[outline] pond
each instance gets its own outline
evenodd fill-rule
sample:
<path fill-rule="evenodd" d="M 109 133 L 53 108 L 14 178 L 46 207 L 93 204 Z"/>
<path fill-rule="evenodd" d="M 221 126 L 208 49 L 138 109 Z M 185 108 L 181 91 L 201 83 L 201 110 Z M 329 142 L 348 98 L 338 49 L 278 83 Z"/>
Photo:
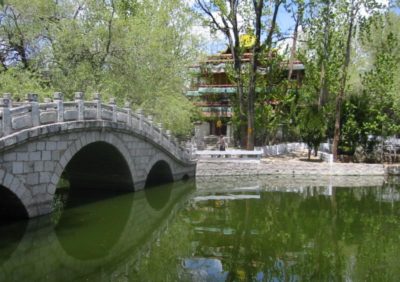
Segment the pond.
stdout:
<path fill-rule="evenodd" d="M 95 191 L 66 195 L 58 198 L 56 213 L 24 222 L 0 224 L 0 281 L 311 281 L 400 281 L 400 271 L 398 255 L 400 251 L 400 186 L 397 179 L 367 178 L 356 177 L 315 179 L 307 178 L 230 178 L 214 178 L 169 184 L 129 194 L 106 194 Z"/>

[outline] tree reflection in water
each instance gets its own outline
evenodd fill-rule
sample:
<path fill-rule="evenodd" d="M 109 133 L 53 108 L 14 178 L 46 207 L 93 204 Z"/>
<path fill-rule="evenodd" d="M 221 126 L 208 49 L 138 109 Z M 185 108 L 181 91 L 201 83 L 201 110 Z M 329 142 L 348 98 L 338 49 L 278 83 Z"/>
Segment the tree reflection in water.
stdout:
<path fill-rule="evenodd" d="M 193 191 L 194 183 L 176 184 L 94 202 L 84 200 L 84 205 L 73 205 L 57 218 L 55 228 L 51 220 L 29 220 L 27 230 L 21 239 L 0 247 L 0 281 L 41 281 L 51 279 L 55 281 L 120 281 L 335 281 L 339 280 L 360 281 L 399 281 L 398 254 L 400 250 L 400 191 L 398 182 L 382 184 L 380 179 L 325 179 L 322 183 L 317 179 L 251 179 L 247 182 L 237 179 L 220 180 L 213 178 L 211 182 L 196 180 L 197 189 Z M 371 183 L 370 187 L 365 187 L 365 183 Z"/>
<path fill-rule="evenodd" d="M 144 264 L 151 265 L 157 268 L 156 262 L 163 261 L 159 251 L 173 246 L 176 260 L 180 261 L 179 279 L 206 281 L 326 281 L 349 280 L 394 281 L 400 278 L 397 255 L 400 250 L 400 205 L 400 190 L 398 184 L 388 184 L 378 187 L 334 187 L 300 186 L 290 189 L 252 183 L 228 189 L 222 185 L 219 190 L 213 182 L 213 189 L 197 190 L 196 194 L 178 215 L 177 219 L 160 241 L 157 252 L 152 252 Z M 172 261 L 169 270 L 176 270 L 176 263 Z"/>

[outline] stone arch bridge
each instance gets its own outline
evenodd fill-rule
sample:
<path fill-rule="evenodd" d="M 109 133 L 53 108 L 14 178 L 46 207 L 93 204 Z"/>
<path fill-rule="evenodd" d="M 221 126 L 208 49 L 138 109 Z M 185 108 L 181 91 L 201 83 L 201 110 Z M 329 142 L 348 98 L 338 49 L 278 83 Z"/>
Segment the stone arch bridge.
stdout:
<path fill-rule="evenodd" d="M 46 99 L 44 103 L 38 103 L 36 94 L 30 94 L 24 103 L 14 103 L 7 93 L 0 101 L 0 215 L 8 217 L 34 217 L 52 212 L 53 199 L 57 186 L 62 178 L 66 177 L 73 188 L 113 189 L 127 191 L 140 190 L 149 185 L 168 182 L 194 176 L 196 163 L 191 160 L 190 152 L 180 147 L 176 138 L 171 136 L 170 130 L 164 131 L 161 124 L 153 124 L 151 116 L 145 118 L 140 110 L 132 112 L 128 104 L 123 108 L 117 107 L 114 98 L 107 104 L 102 103 L 98 94 L 90 101 L 84 101 L 82 92 L 76 92 L 74 101 L 64 103 L 62 93 L 55 93 L 53 100 Z"/>

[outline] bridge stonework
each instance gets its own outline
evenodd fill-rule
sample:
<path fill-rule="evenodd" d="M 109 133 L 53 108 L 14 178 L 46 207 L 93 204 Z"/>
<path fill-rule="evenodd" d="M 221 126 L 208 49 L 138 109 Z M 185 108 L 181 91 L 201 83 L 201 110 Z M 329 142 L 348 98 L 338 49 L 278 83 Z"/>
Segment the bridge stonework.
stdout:
<path fill-rule="evenodd" d="M 33 217 L 46 214 L 52 211 L 53 199 L 57 186 L 63 173 L 71 161 L 79 152 L 93 144 L 101 144 L 112 149 L 109 153 L 118 154 L 126 165 L 125 170 L 129 171 L 132 185 L 131 191 L 143 189 L 150 172 L 155 165 L 161 163 L 168 168 L 174 180 L 179 180 L 185 177 L 192 177 L 195 173 L 195 162 L 191 161 L 191 153 L 180 147 L 169 131 L 164 131 L 161 124 L 154 125 L 150 117 L 146 119 L 140 111 L 134 113 L 127 107 L 121 109 L 116 106 L 113 100 L 107 105 L 101 103 L 97 95 L 94 101 L 84 102 L 82 93 L 76 93 L 76 100 L 72 102 L 63 102 L 61 94 L 56 93 L 53 101 L 38 103 L 34 97 L 30 96 L 28 101 L 16 105 L 6 96 L 0 100 L 1 129 L 0 150 L 0 189 L 8 189 L 19 199 L 25 208 L 28 216 Z M 103 179 L 107 181 L 114 177 L 114 181 L 127 183 L 127 179 L 121 179 L 120 175 L 97 175 L 99 184 Z M 109 164 L 110 168 L 114 165 L 111 158 Z M 78 163 L 86 163 L 83 158 Z M 91 166 L 87 162 L 84 167 Z"/>

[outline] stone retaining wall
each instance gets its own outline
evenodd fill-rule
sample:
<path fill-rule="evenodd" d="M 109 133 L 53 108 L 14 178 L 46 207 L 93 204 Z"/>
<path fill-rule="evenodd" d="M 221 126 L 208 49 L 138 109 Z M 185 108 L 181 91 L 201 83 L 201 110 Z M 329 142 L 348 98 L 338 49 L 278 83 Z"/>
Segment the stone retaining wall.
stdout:
<path fill-rule="evenodd" d="M 294 160 L 292 161 L 277 161 L 235 160 L 222 159 L 214 160 L 206 159 L 208 160 L 199 160 L 197 164 L 196 176 L 212 176 L 235 175 L 239 175 L 243 176 L 248 175 L 281 175 L 304 176 L 338 175 L 348 176 L 352 175 L 357 176 L 372 176 L 376 175 L 381 176 L 385 175 L 388 168 L 386 168 L 381 164 L 369 164 L 347 163 L 326 163 L 310 162 Z M 390 170 L 400 172 L 400 168 Z"/>

